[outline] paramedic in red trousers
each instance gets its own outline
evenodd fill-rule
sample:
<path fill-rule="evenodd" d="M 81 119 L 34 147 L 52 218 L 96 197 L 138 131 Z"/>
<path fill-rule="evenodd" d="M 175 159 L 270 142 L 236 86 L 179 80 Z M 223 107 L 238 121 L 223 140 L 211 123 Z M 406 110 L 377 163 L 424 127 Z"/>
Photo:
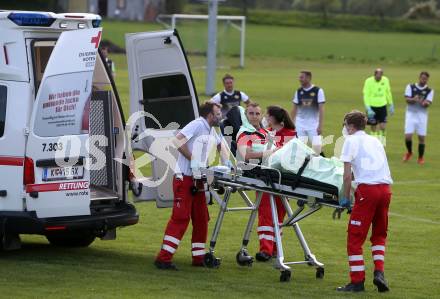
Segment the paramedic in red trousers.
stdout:
<path fill-rule="evenodd" d="M 193 171 L 197 170 L 207 158 L 207 153 L 209 153 L 210 145 L 217 145 L 217 149 L 220 151 L 221 140 L 214 130 L 212 126 L 218 126 L 221 119 L 221 105 L 211 102 L 207 102 L 199 108 L 200 117 L 192 121 L 179 132 L 174 140 L 179 152 L 176 167 L 176 173 L 173 180 L 174 203 L 171 217 L 166 228 L 161 249 L 154 263 L 157 268 L 162 269 L 177 270 L 176 265 L 171 262 L 191 219 L 193 228 L 191 244 L 192 252 L 192 266 L 204 266 L 205 244 L 207 237 L 208 223 L 209 217 L 206 200 L 204 192 L 199 192 L 192 194 L 191 189 L 194 185 Z M 202 182 L 196 180 L 196 186 L 200 189 L 204 188 Z"/>
<path fill-rule="evenodd" d="M 272 216 L 270 202 L 270 195 L 264 192 L 258 210 L 258 224 L 257 231 L 259 238 L 260 249 L 255 258 L 259 261 L 268 261 L 277 253 L 276 244 L 274 237 L 274 233 Z M 267 121 L 269 134 L 274 138 L 276 147 L 278 148 L 283 146 L 287 142 L 296 136 L 295 127 L 287 111 L 279 106 L 269 106 L 266 110 L 266 119 Z M 279 197 L 275 197 L 275 203 L 277 208 L 278 224 L 282 224 L 286 211 Z"/>
<path fill-rule="evenodd" d="M 353 176 L 357 187 L 355 191 L 355 200 L 348 225 L 347 249 L 351 281 L 346 286 L 340 287 L 336 290 L 346 292 L 357 292 L 364 291 L 365 269 L 362 247 L 367 236 L 370 226 L 372 226 L 372 231 L 370 239 L 372 255 L 374 263 L 374 275 L 373 282 L 380 292 L 385 292 L 389 290 L 387 283 L 384 277 L 384 260 L 387 236 L 388 218 L 388 211 L 391 199 L 390 185 L 392 181 L 386 155 L 383 146 L 379 140 L 365 133 L 364 129 L 367 123 L 366 115 L 358 111 L 353 111 L 345 115 L 344 121 L 343 134 L 347 136 L 342 149 L 341 159 L 344 163 L 344 197 L 340 202 L 341 206 L 349 207 L 350 190 Z"/>

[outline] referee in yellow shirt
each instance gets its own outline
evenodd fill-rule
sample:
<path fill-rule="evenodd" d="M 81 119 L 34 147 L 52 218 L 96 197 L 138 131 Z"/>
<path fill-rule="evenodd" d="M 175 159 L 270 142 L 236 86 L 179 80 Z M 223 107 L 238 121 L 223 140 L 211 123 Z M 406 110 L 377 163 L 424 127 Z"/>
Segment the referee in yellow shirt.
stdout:
<path fill-rule="evenodd" d="M 383 76 L 383 70 L 379 68 L 375 70 L 374 75 L 366 79 L 363 88 L 363 93 L 364 103 L 367 111 L 368 119 L 368 123 L 371 127 L 371 134 L 377 136 L 382 143 L 386 144 L 385 130 L 387 119 L 387 105 L 389 105 L 390 116 L 394 114 L 394 108 L 389 80 L 387 77 Z"/>

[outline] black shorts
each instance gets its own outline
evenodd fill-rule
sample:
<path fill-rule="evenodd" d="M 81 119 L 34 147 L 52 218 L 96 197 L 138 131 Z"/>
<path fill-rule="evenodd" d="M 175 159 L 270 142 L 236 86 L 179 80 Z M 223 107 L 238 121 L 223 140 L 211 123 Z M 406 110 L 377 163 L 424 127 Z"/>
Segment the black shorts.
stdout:
<path fill-rule="evenodd" d="M 386 104 L 385 106 L 379 107 L 371 107 L 371 108 L 375 113 L 374 117 L 370 118 L 368 118 L 368 122 L 366 122 L 370 125 L 376 125 L 379 123 L 386 123 L 387 121 L 387 109 Z"/>

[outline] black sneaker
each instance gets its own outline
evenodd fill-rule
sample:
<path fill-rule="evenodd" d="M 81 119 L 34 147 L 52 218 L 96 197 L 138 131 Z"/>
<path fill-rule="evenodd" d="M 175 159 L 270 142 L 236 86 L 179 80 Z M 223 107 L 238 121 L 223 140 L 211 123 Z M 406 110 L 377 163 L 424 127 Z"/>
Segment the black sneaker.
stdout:
<path fill-rule="evenodd" d="M 272 257 L 268 254 L 264 252 L 258 252 L 256 255 L 256 260 L 261 262 L 265 262 L 269 261 Z"/>
<path fill-rule="evenodd" d="M 176 271 L 178 270 L 175 264 L 171 262 L 162 262 L 158 260 L 155 260 L 154 263 L 155 267 L 162 270 L 172 270 Z"/>
<path fill-rule="evenodd" d="M 384 277 L 384 273 L 381 271 L 376 270 L 375 272 L 374 270 L 374 275 L 373 284 L 378 287 L 378 292 L 385 292 L 389 291 L 389 288 L 387 282 Z"/>
<path fill-rule="evenodd" d="M 345 286 L 339 287 L 335 290 L 342 292 L 361 292 L 365 291 L 364 284 L 364 282 L 361 282 L 357 283 L 350 283 Z"/>

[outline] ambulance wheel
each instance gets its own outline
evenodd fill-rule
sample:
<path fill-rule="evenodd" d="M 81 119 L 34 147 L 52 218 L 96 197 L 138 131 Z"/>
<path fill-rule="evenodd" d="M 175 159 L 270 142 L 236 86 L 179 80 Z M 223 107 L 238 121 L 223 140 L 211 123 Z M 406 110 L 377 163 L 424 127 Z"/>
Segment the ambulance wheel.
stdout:
<path fill-rule="evenodd" d="M 244 249 L 243 249 L 239 251 L 236 256 L 236 261 L 238 265 L 242 266 L 246 266 L 251 267 L 253 262 L 253 257 L 249 255 L 249 253 Z"/>
<path fill-rule="evenodd" d="M 324 278 L 324 274 L 325 274 L 324 268 L 319 267 L 319 268 L 316 269 L 316 278 L 318 279 L 322 279 Z"/>
<path fill-rule="evenodd" d="M 215 257 L 213 253 L 209 252 L 205 254 L 204 261 L 205 265 L 209 268 L 219 268 L 220 264 L 221 264 L 221 260 L 220 259 Z"/>
<path fill-rule="evenodd" d="M 69 232 L 57 233 L 53 233 L 46 235 L 47 240 L 49 241 L 51 245 L 62 247 L 86 247 L 90 245 L 95 240 L 96 236 L 90 232 Z"/>
<path fill-rule="evenodd" d="M 280 282 L 289 282 L 291 279 L 291 271 L 287 270 L 283 270 L 285 271 L 281 271 L 280 280 Z"/>

